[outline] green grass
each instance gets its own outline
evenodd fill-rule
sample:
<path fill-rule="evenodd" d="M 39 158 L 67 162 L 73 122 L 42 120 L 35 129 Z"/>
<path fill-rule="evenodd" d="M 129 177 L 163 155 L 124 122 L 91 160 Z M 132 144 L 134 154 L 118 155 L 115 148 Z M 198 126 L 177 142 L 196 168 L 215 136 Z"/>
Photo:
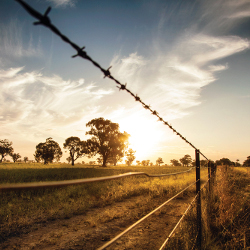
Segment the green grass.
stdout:
<path fill-rule="evenodd" d="M 43 222 L 45 221 L 71 217 L 78 214 L 83 214 L 89 209 L 95 207 L 103 207 L 114 202 L 122 201 L 128 198 L 136 196 L 142 196 L 146 199 L 150 199 L 156 197 L 171 197 L 186 186 L 195 181 L 195 171 L 193 171 L 183 174 L 157 178 L 149 178 L 145 176 L 133 176 L 115 180 L 53 189 L 41 189 L 37 190 L 4 192 L 0 193 L 1 197 L 0 216 L 0 235 L 2 235 L 2 240 L 12 234 L 32 225 L 37 222 Z M 67 164 L 52 164 L 48 165 L 38 164 L 0 164 L 0 183 L 16 183 L 65 180 L 106 176 L 121 174 L 128 172 L 145 172 L 149 174 L 163 174 L 188 170 L 182 166 L 177 168 L 169 167 L 119 167 L 121 166 L 104 168 L 89 166 L 77 165 L 73 167 Z M 201 174 L 206 177 L 207 170 L 203 169 Z M 195 186 L 189 190 L 194 190 Z"/>

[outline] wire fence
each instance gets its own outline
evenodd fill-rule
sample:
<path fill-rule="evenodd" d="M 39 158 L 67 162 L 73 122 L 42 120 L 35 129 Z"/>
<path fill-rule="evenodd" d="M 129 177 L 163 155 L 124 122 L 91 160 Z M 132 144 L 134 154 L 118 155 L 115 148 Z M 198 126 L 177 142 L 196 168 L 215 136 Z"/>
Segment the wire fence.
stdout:
<path fill-rule="evenodd" d="M 148 104 L 144 103 L 138 95 L 133 93 L 127 88 L 127 84 L 123 84 L 111 75 L 110 68 L 105 69 L 98 63 L 89 56 L 85 50 L 85 47 L 80 47 L 63 34 L 61 32 L 57 27 L 53 25 L 48 15 L 51 10 L 50 6 L 43 15 L 35 10 L 22 0 L 15 0 L 18 2 L 25 8 L 27 12 L 38 20 L 34 25 L 42 25 L 48 28 L 57 35 L 65 42 L 78 52 L 73 58 L 78 56 L 91 62 L 96 67 L 100 69 L 104 76 L 114 81 L 118 86 L 119 90 L 124 90 L 129 94 L 146 109 L 153 115 L 159 119 L 163 124 L 167 126 L 178 136 L 195 150 L 196 158 L 196 181 L 182 190 L 177 194 L 166 201 L 157 208 L 142 218 L 118 235 L 113 239 L 98 249 L 100 250 L 105 249 L 116 241 L 121 237 L 171 201 L 196 183 L 196 195 L 179 221 L 175 226 L 173 230 L 162 245 L 160 249 L 164 249 L 169 240 L 183 220 L 196 200 L 197 218 L 197 233 L 195 237 L 195 242 L 197 249 L 201 249 L 201 209 L 200 168 L 200 154 L 207 160 L 209 159 L 202 153 L 188 140 L 159 115 L 157 111 L 152 109 Z M 40 183 L 15 184 L 1 185 L 0 192 L 5 192 L 17 190 L 22 190 L 46 188 L 53 188 L 74 185 L 79 185 L 85 183 L 90 183 L 123 178 L 131 176 L 145 175 L 148 177 L 163 177 L 185 173 L 191 171 L 193 168 L 186 171 L 176 173 L 157 175 L 150 175 L 143 172 L 134 172 L 113 176 L 83 179 L 77 180 L 63 181 Z M 210 174 L 210 164 L 208 164 L 208 171 Z"/>

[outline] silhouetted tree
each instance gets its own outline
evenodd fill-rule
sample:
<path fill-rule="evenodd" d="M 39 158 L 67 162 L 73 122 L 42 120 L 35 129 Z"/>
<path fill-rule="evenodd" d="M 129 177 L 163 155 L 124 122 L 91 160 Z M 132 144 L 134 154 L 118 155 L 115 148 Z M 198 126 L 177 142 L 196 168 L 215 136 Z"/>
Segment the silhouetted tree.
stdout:
<path fill-rule="evenodd" d="M 28 161 L 28 157 L 24 157 L 24 162 L 26 163 Z"/>
<path fill-rule="evenodd" d="M 179 159 L 183 166 L 187 166 L 188 167 L 191 162 L 192 164 L 192 159 L 190 155 L 185 155 L 183 158 Z"/>
<path fill-rule="evenodd" d="M 226 165 L 229 166 L 234 164 L 227 158 L 223 158 L 221 159 L 216 161 L 216 165 Z"/>
<path fill-rule="evenodd" d="M 11 142 L 6 139 L 2 140 L 0 140 L 0 153 L 1 157 L 0 162 L 1 164 L 5 156 L 10 155 L 14 150 L 12 146 L 12 142 Z"/>
<path fill-rule="evenodd" d="M 74 166 L 74 161 L 81 157 L 88 153 L 88 150 L 87 145 L 85 141 L 81 141 L 79 137 L 73 137 L 73 136 L 66 139 L 64 144 L 63 145 L 64 148 L 69 150 L 70 156 L 70 158 L 72 166 Z"/>
<path fill-rule="evenodd" d="M 173 159 L 171 161 L 170 159 L 170 163 L 172 164 L 172 166 L 178 167 L 176 166 L 181 166 L 181 164 L 178 160 L 174 159 Z"/>
<path fill-rule="evenodd" d="M 66 158 L 66 160 L 68 163 L 69 165 L 72 161 L 72 160 L 70 156 Z"/>
<path fill-rule="evenodd" d="M 126 153 L 126 158 L 127 158 L 126 163 L 128 166 L 132 166 L 131 165 L 135 159 L 136 157 L 134 155 L 136 151 L 135 151 L 130 148 Z"/>
<path fill-rule="evenodd" d="M 250 156 L 248 156 L 246 160 L 243 162 L 243 166 L 250 167 Z"/>
<path fill-rule="evenodd" d="M 156 161 L 156 165 L 161 166 L 159 165 L 164 163 L 161 157 L 159 157 Z"/>
<path fill-rule="evenodd" d="M 45 143 L 40 143 L 36 146 L 36 150 L 34 156 L 37 162 L 39 162 L 41 159 L 44 160 L 44 164 L 47 164 L 53 162 L 54 159 L 58 161 L 59 161 L 62 156 L 62 152 L 60 147 L 58 143 L 56 142 L 50 137 L 51 138 L 47 138 Z"/>
<path fill-rule="evenodd" d="M 122 161 L 123 158 L 125 154 L 125 150 L 127 149 L 128 145 L 128 139 L 130 135 L 125 132 L 124 133 L 120 133 L 119 138 L 119 140 L 113 142 L 113 145 L 111 149 L 110 155 L 108 158 L 107 162 L 112 164 L 115 166 L 116 166 L 118 162 Z"/>
<path fill-rule="evenodd" d="M 88 141 L 87 139 L 87 144 L 90 156 L 94 156 L 97 154 L 99 154 L 102 161 L 102 166 L 105 167 L 107 163 L 113 159 L 117 160 L 120 157 L 124 155 L 124 152 L 127 146 L 129 136 L 126 132 L 122 133 L 119 130 L 119 124 L 111 122 L 110 120 L 106 120 L 103 118 L 96 118 L 87 123 L 85 126 L 90 127 L 90 131 L 86 132 L 86 135 L 93 135 Z"/>
<path fill-rule="evenodd" d="M 14 164 L 19 158 L 20 160 L 21 156 L 19 153 L 10 153 L 11 159 L 12 157 Z"/>

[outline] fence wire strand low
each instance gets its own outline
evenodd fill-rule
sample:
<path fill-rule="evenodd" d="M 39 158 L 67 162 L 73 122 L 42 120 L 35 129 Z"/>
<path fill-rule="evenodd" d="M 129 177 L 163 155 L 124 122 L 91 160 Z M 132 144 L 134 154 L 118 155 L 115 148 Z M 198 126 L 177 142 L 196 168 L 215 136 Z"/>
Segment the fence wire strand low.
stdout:
<path fill-rule="evenodd" d="M 142 172 L 131 172 L 118 175 L 102 177 L 90 178 L 71 180 L 62 181 L 42 182 L 29 183 L 13 184 L 8 184 L 0 185 L 0 192 L 8 191 L 23 190 L 33 189 L 48 188 L 56 188 L 68 186 L 73 185 L 78 185 L 88 183 L 98 182 L 111 180 L 133 176 L 144 175 L 150 178 L 160 177 L 164 177 L 174 175 L 183 174 L 181 173 L 186 173 L 192 170 L 193 168 L 188 169 L 188 170 L 180 172 L 165 174 L 152 175 Z"/>
<path fill-rule="evenodd" d="M 137 94 L 135 94 L 127 88 L 127 84 L 123 84 L 113 76 L 112 75 L 110 71 L 111 66 L 107 69 L 105 69 L 98 63 L 91 58 L 84 49 L 85 49 L 85 46 L 81 47 L 74 43 L 67 37 L 63 34 L 60 31 L 57 27 L 52 24 L 50 19 L 48 16 L 49 12 L 51 11 L 51 7 L 48 7 L 48 8 L 43 15 L 34 9 L 25 2 L 22 0 L 14 0 L 20 3 L 28 13 L 40 21 L 34 23 L 34 25 L 43 25 L 48 28 L 57 35 L 65 42 L 71 45 L 72 48 L 76 50 L 77 54 L 72 56 L 74 58 L 79 56 L 80 57 L 89 61 L 93 63 L 93 65 L 100 69 L 104 75 L 104 78 L 107 77 L 114 81 L 118 86 L 119 90 L 123 90 L 130 94 L 134 99 L 142 104 L 143 108 L 144 108 L 150 111 L 152 115 L 156 116 L 163 124 L 167 126 L 183 140 L 187 143 L 193 148 L 197 150 L 197 148 L 188 140 L 184 136 L 171 126 L 171 124 L 163 119 L 156 110 L 153 110 L 150 106 L 150 105 L 145 104 Z M 202 155 L 207 161 L 208 159 L 204 154 L 200 152 L 201 156 Z"/>
<path fill-rule="evenodd" d="M 181 222 L 187 214 L 190 209 L 192 206 L 194 202 L 200 194 L 203 189 L 209 182 L 209 180 L 206 180 L 208 181 L 204 184 L 199 193 L 196 194 L 196 195 L 189 205 L 186 210 L 183 214 L 182 216 L 173 229 L 167 238 L 162 245 L 159 250 L 163 250 L 166 245 L 171 237 L 173 235 L 180 224 Z"/>
<path fill-rule="evenodd" d="M 129 227 L 121 233 L 111 240 L 101 247 L 97 249 L 99 250 L 102 250 L 106 248 L 112 244 L 116 241 L 121 237 L 127 233 L 142 222 L 157 211 L 161 209 L 161 208 L 167 204 L 182 193 L 190 187 L 195 184 L 198 181 L 194 182 L 182 190 L 174 196 L 169 199 L 162 204 L 154 210 L 150 212 L 150 213 L 145 216 Z"/>

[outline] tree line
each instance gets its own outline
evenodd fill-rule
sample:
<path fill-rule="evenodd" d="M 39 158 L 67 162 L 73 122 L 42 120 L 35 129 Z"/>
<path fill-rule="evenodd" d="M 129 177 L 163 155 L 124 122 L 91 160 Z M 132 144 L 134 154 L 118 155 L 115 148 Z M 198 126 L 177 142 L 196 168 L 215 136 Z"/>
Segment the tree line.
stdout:
<path fill-rule="evenodd" d="M 114 123 L 101 117 L 99 118 L 93 119 L 85 125 L 91 129 L 85 133 L 92 137 L 83 142 L 79 137 L 72 136 L 66 139 L 63 145 L 63 148 L 69 151 L 69 156 L 66 160 L 73 165 L 78 158 L 86 156 L 90 158 L 98 155 L 97 161 L 101 166 L 105 167 L 109 164 L 117 165 L 117 163 L 122 161 L 125 156 L 126 158 L 125 162 L 129 167 L 135 161 L 135 151 L 127 146 L 129 145 L 128 141 L 130 136 L 127 132 L 120 132 L 118 123 Z M 34 157 L 37 162 L 43 161 L 45 165 L 54 161 L 59 161 L 63 154 L 61 148 L 58 143 L 50 137 L 46 141 L 38 144 L 35 151 Z M 7 155 L 11 156 L 14 162 L 18 161 L 21 157 L 20 153 L 15 153 L 11 142 L 6 139 L 4 140 L 0 140 L 0 154 L 1 156 L 0 163 L 4 160 Z M 195 160 L 192 160 L 191 155 L 186 155 L 178 160 L 174 159 L 170 160 L 172 166 L 195 166 Z M 232 162 L 227 158 L 223 158 L 215 162 L 218 165 L 229 165 L 240 166 L 239 160 Z M 138 161 L 137 159 L 136 164 L 138 166 L 153 166 L 154 164 L 148 160 Z M 242 166 L 250 166 L 250 156 L 245 160 Z M 164 163 L 160 156 L 156 161 L 156 165 L 159 166 Z M 201 166 L 205 166 L 206 162 L 205 160 L 200 160 Z M 24 157 L 24 161 L 28 162 L 28 157 Z"/>

